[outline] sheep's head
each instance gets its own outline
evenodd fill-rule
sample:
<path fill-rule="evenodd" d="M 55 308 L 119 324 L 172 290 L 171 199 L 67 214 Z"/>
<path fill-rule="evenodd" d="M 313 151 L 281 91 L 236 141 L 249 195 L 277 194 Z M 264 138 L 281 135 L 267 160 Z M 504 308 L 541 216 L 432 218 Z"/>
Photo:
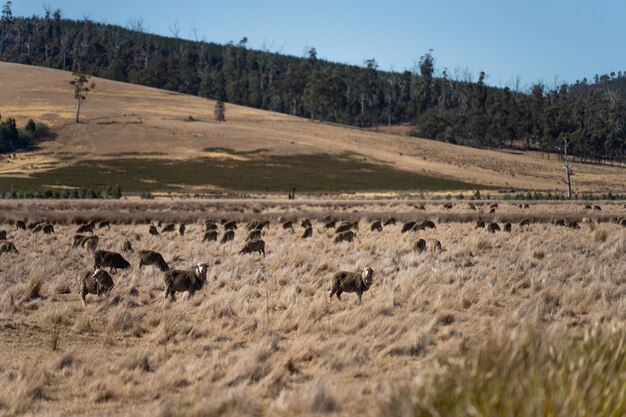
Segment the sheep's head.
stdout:
<path fill-rule="evenodd" d="M 199 263 L 196 267 L 196 275 L 201 278 L 205 279 L 206 278 L 206 274 L 208 270 L 208 265 L 205 263 Z"/>
<path fill-rule="evenodd" d="M 362 278 L 365 285 L 369 288 L 372 284 L 374 272 L 372 268 L 368 267 L 362 271 Z"/>

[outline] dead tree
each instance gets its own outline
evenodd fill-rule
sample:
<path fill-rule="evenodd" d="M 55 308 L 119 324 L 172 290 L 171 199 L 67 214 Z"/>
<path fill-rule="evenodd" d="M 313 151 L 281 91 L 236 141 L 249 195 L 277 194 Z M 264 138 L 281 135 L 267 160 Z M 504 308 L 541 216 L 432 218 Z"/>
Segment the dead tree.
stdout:
<path fill-rule="evenodd" d="M 570 142 L 568 140 L 564 140 L 563 153 L 560 158 L 561 164 L 565 171 L 565 178 L 563 181 L 568 187 L 568 199 L 572 199 L 572 192 L 571 177 L 574 175 L 568 155 L 568 146 Z"/>

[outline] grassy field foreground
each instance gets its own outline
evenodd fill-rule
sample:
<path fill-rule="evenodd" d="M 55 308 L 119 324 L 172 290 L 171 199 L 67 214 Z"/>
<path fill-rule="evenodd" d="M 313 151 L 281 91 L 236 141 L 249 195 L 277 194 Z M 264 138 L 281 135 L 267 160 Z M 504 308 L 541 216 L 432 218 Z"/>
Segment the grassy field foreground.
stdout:
<path fill-rule="evenodd" d="M 295 234 L 273 223 L 264 233 L 268 256 L 238 254 L 246 234 L 240 226 L 233 244 L 202 243 L 203 227 L 201 223 L 188 224 L 188 233 L 149 236 L 147 224 L 117 225 L 95 232 L 101 237 L 99 248 L 119 251 L 125 238 L 136 248 L 160 251 L 173 268 L 187 268 L 201 261 L 210 264 L 207 286 L 191 300 L 181 295 L 175 304 L 162 300 L 162 273 L 150 267 L 139 269 L 136 255 L 128 255 L 132 268 L 114 275 L 115 287 L 108 297 L 88 296 L 87 308 L 81 305 L 77 292 L 77 277 L 93 265 L 90 253 L 70 246 L 76 225 L 57 224 L 54 236 L 35 234 L 4 225 L 20 254 L 1 254 L 0 277 L 4 290 L 0 298 L 0 387 L 0 413 L 8 415 L 282 416 L 300 415 L 453 416 L 618 416 L 624 413 L 626 368 L 624 282 L 626 274 L 626 229 L 616 224 L 590 222 L 575 230 L 544 223 L 492 234 L 465 221 L 440 222 L 446 216 L 436 204 L 427 204 L 426 216 L 437 222 L 437 229 L 401 235 L 401 225 L 387 226 L 382 233 L 369 231 L 369 220 L 393 216 L 404 203 L 371 206 L 343 204 L 334 205 L 335 216 L 361 219 L 355 243 L 332 244 L 332 235 L 312 213 L 294 206 L 284 216 L 291 218 L 313 218 L 314 237 L 301 241 L 302 230 L 297 224 Z M 374 269 L 374 284 L 359 306 L 354 294 L 344 294 L 341 302 L 327 299 L 331 276 L 337 270 L 357 270 L 369 265 Z M 443 243 L 444 252 L 416 254 L 411 249 L 416 238 L 437 238 Z M 536 203 L 531 210 L 561 216 L 583 207 Z M 231 210 L 232 218 L 262 218 L 277 209 L 259 212 Z M 501 203 L 501 210 L 513 215 L 516 205 Z M 230 217 L 223 206 L 215 215 Z M 624 209 L 603 207 L 617 215 Z"/>

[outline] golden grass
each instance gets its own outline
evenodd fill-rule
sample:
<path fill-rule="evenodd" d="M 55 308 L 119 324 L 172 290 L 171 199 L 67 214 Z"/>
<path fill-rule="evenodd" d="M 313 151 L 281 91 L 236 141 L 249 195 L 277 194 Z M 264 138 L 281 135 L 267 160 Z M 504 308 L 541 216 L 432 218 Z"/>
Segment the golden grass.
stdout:
<path fill-rule="evenodd" d="M 16 64 L 0 63 L 0 85 L 3 95 L 0 112 L 4 117 L 16 117 L 21 124 L 31 117 L 48 123 L 59 136 L 55 141 L 42 143 L 42 150 L 32 153 L 20 153 L 16 158 L 0 160 L 0 175 L 23 176 L 86 159 L 127 158 L 160 158 L 184 160 L 207 156 L 218 160 L 225 157 L 223 153 L 205 152 L 206 148 L 221 148 L 244 152 L 262 149 L 269 155 L 315 154 L 352 154 L 367 157 L 369 161 L 387 164 L 398 169 L 485 185 L 536 190 L 563 190 L 561 183 L 562 171 L 558 161 L 537 153 L 487 151 L 403 136 L 403 128 L 377 131 L 312 122 L 307 119 L 227 104 L 227 123 L 218 124 L 213 121 L 214 101 L 175 93 L 100 79 L 94 79 L 98 86 L 90 95 L 81 113 L 85 123 L 77 125 L 73 121 L 75 106 L 69 85 L 70 74 L 60 71 Z M 575 164 L 575 191 L 625 192 L 626 186 L 622 169 L 603 166 Z M 198 121 L 188 122 L 189 115 Z"/>
<path fill-rule="evenodd" d="M 148 266 L 139 271 L 135 254 L 127 256 L 133 267 L 114 276 L 115 288 L 107 297 L 87 296 L 87 308 L 83 308 L 78 295 L 77 277 L 93 263 L 87 251 L 70 247 L 75 225 L 55 225 L 56 234 L 50 236 L 15 230 L 8 224 L 0 225 L 20 250 L 20 255 L 3 254 L 0 279 L 4 290 L 0 297 L 0 386 L 12 388 L 0 391 L 0 412 L 9 415 L 129 415 L 196 416 L 217 415 L 373 415 L 435 415 L 414 410 L 438 410 L 442 416 L 455 411 L 454 404 L 474 406 L 486 416 L 495 410 L 462 396 L 464 387 L 498 395 L 515 390 L 513 382 L 528 377 L 550 387 L 590 376 L 613 401 L 614 380 L 594 369 L 606 356 L 579 356 L 591 345 L 577 345 L 579 338 L 592 330 L 602 332 L 601 345 L 623 358 L 609 330 L 623 328 L 626 229 L 612 222 L 574 230 L 543 223 L 494 234 L 474 229 L 473 222 L 437 222 L 437 229 L 400 235 L 401 224 L 386 227 L 382 233 L 370 232 L 366 218 L 392 216 L 405 202 L 366 205 L 320 201 L 310 209 L 318 216 L 328 212 L 362 219 L 355 242 L 335 245 L 319 220 L 313 220 L 314 237 L 305 241 L 274 223 L 264 234 L 268 256 L 238 255 L 246 233 L 238 228 L 235 242 L 224 245 L 202 242 L 203 224 L 190 224 L 183 239 L 176 234 L 149 236 L 146 224 L 113 225 L 111 229 L 98 230 L 101 249 L 118 250 L 124 239 L 130 239 L 134 248 L 158 250 L 173 268 L 187 268 L 203 260 L 210 265 L 207 286 L 190 300 L 181 295 L 174 304 L 163 300 L 162 273 Z M 374 284 L 359 306 L 355 294 L 344 294 L 342 302 L 328 300 L 329 281 L 335 270 L 358 270 L 368 265 L 375 269 Z M 282 207 L 250 202 L 237 207 L 211 206 L 197 217 L 243 214 L 259 218 L 273 214 Z M 410 249 L 417 238 L 436 238 L 442 242 L 445 252 L 416 254 Z M 532 210 L 557 216 L 577 210 L 580 205 L 537 204 Z M 575 373 L 568 373 L 558 366 L 571 357 L 583 362 Z M 426 203 L 426 215 L 434 220 L 440 215 L 440 204 Z M 302 205 L 289 212 L 292 218 L 315 217 Z M 596 391 L 589 388 L 570 407 L 582 407 Z M 603 213 L 618 212 L 620 207 L 603 204 Z M 625 379 L 622 368 L 615 368 L 610 377 Z M 177 209 L 193 203 L 172 202 L 168 209 Z M 499 208 L 514 214 L 515 206 L 502 203 Z M 604 240 L 595 238 L 598 229 L 607 232 Z M 397 392 L 407 392 L 406 402 L 399 401 Z M 78 203 L 62 202 L 69 210 Z M 517 405 L 519 397 L 511 397 L 510 404 Z M 502 363 L 510 364 L 494 375 Z M 533 408 L 543 402 L 533 398 Z M 246 206 L 245 213 L 233 210 Z"/>

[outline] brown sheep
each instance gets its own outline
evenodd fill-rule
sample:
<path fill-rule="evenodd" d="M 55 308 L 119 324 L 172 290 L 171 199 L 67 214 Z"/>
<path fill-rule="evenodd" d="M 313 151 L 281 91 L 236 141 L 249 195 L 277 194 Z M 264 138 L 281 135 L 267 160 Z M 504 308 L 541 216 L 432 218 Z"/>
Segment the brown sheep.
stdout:
<path fill-rule="evenodd" d="M 261 230 L 260 230 L 255 229 L 251 231 L 246 238 L 246 242 L 249 241 L 253 240 L 257 240 L 261 238 L 262 237 L 262 233 Z"/>
<path fill-rule="evenodd" d="M 336 234 L 334 241 L 334 243 L 347 242 L 353 242 L 355 235 L 353 231 L 350 230 Z"/>
<path fill-rule="evenodd" d="M 0 246 L 0 254 L 5 253 L 10 253 L 19 254 L 19 253 L 15 246 L 12 242 L 4 241 L 6 242 L 1 243 Z"/>
<path fill-rule="evenodd" d="M 7 240 L 7 234 L 6 230 L 0 230 L 0 240 Z"/>
<path fill-rule="evenodd" d="M 181 224 L 179 227 L 179 234 L 181 237 L 184 236 L 186 229 L 186 228 L 185 224 Z"/>
<path fill-rule="evenodd" d="M 205 231 L 210 231 L 219 229 L 218 228 L 218 226 L 214 223 L 205 223 Z"/>
<path fill-rule="evenodd" d="M 475 229 L 484 229 L 486 225 L 485 221 L 479 220 L 476 222 Z"/>
<path fill-rule="evenodd" d="M 343 292 L 350 293 L 356 293 L 360 304 L 364 292 L 368 291 L 372 284 L 374 272 L 372 268 L 368 267 L 360 272 L 354 272 L 340 271 L 333 275 L 332 282 L 332 286 L 329 295 L 331 301 L 334 294 L 337 298 L 341 302 L 341 295 Z"/>
<path fill-rule="evenodd" d="M 81 226 L 76 230 L 76 234 L 81 234 L 88 233 L 93 234 L 93 226 L 90 224 L 86 224 Z"/>
<path fill-rule="evenodd" d="M 152 225 L 149 228 L 149 234 L 153 236 L 158 236 L 159 234 L 159 233 L 156 226 Z"/>
<path fill-rule="evenodd" d="M 382 232 L 383 228 L 380 220 L 377 220 L 372 223 L 370 229 L 372 230 L 370 231 L 375 231 Z"/>
<path fill-rule="evenodd" d="M 87 237 L 81 242 L 81 246 L 87 250 L 87 251 L 92 252 L 96 250 L 99 242 L 99 237 L 97 236 L 89 236 L 91 237 Z"/>
<path fill-rule="evenodd" d="M 74 248 L 76 248 L 83 245 L 82 244 L 82 243 L 85 238 L 86 240 L 86 236 L 81 234 L 76 234 L 75 236 L 74 234 L 72 246 Z"/>
<path fill-rule="evenodd" d="M 226 243 L 234 240 L 235 236 L 235 234 L 233 230 L 229 230 L 225 232 L 221 240 L 221 244 L 225 244 Z"/>
<path fill-rule="evenodd" d="M 332 221 L 327 221 L 324 226 L 325 229 L 329 229 L 337 227 L 336 226 L 336 221 L 334 220 L 330 220 Z"/>
<path fill-rule="evenodd" d="M 113 271 L 117 272 L 117 269 L 126 269 L 130 267 L 130 263 L 123 258 L 119 253 L 102 250 L 98 250 L 94 252 L 94 269 L 108 267 L 113 274 Z"/>
<path fill-rule="evenodd" d="M 162 228 L 161 233 L 167 233 L 174 232 L 176 227 L 175 224 L 167 224 Z"/>
<path fill-rule="evenodd" d="M 494 233 L 501 230 L 500 227 L 497 223 L 493 222 L 488 224 L 487 225 L 486 230 L 490 233 Z"/>
<path fill-rule="evenodd" d="M 35 229 L 39 226 L 45 224 L 42 222 L 31 222 L 27 227 L 28 229 L 34 231 L 32 232 L 36 232 Z M 41 230 L 40 228 L 39 231 Z"/>
<path fill-rule="evenodd" d="M 289 229 L 292 231 L 294 231 L 293 227 L 293 223 L 290 221 L 285 221 L 287 222 L 282 223 L 282 228 L 286 230 Z"/>
<path fill-rule="evenodd" d="M 102 221 L 98 223 L 98 228 L 101 229 L 105 228 L 110 229 L 110 222 L 108 221 Z"/>
<path fill-rule="evenodd" d="M 394 225 L 395 225 L 397 221 L 394 217 L 388 219 L 384 222 L 383 226 Z"/>
<path fill-rule="evenodd" d="M 224 230 L 228 231 L 232 231 L 236 229 L 237 229 L 237 225 L 236 221 L 227 221 L 227 222 L 223 224 L 223 226 Z"/>
<path fill-rule="evenodd" d="M 422 239 L 419 239 L 414 243 L 413 248 L 414 252 L 421 253 L 425 251 L 427 247 L 427 243 L 426 240 Z"/>
<path fill-rule="evenodd" d="M 336 228 L 335 233 L 341 233 L 349 230 L 356 229 L 358 230 L 358 221 L 354 221 L 356 222 L 343 222 Z"/>
<path fill-rule="evenodd" d="M 511 223 L 506 223 L 503 228 L 504 232 L 511 233 L 512 229 L 512 227 Z"/>
<path fill-rule="evenodd" d="M 565 226 L 569 228 L 576 229 L 576 230 L 580 229 L 580 227 L 577 221 L 569 220 L 565 222 Z"/>
<path fill-rule="evenodd" d="M 125 240 L 122 245 L 122 251 L 125 252 L 133 252 L 133 249 L 131 243 L 128 239 L 125 239 Z"/>
<path fill-rule="evenodd" d="M 216 242 L 218 237 L 218 233 L 217 230 L 213 230 L 205 232 L 203 239 L 203 242 L 208 242 L 212 241 Z"/>
<path fill-rule="evenodd" d="M 242 254 L 248 254 L 256 252 L 265 256 L 265 243 L 263 240 L 259 239 L 259 240 L 250 241 L 246 243 L 239 253 Z"/>
<path fill-rule="evenodd" d="M 593 209 L 597 211 L 601 211 L 603 209 L 598 205 L 594 205 Z"/>
<path fill-rule="evenodd" d="M 208 265 L 204 263 L 199 263 L 194 270 L 170 270 L 165 272 L 163 280 L 164 280 L 165 288 L 164 295 L 167 300 L 168 296 L 172 301 L 176 301 L 175 292 L 188 292 L 188 298 L 190 298 L 198 291 L 202 289 L 206 282 L 206 277 L 208 269 Z"/>
<path fill-rule="evenodd" d="M 522 219 L 519 224 L 520 227 L 527 226 L 529 226 L 531 224 L 530 219 Z"/>
<path fill-rule="evenodd" d="M 434 222 L 429 220 L 426 220 L 422 222 L 422 226 L 423 225 L 425 229 L 436 229 L 436 226 Z"/>
<path fill-rule="evenodd" d="M 301 227 L 306 229 L 308 227 L 312 227 L 312 225 L 309 219 L 303 219 L 300 225 Z"/>
<path fill-rule="evenodd" d="M 159 268 L 161 272 L 165 272 L 170 269 L 167 263 L 164 259 L 161 254 L 155 251 L 149 250 L 141 250 L 139 253 L 139 266 L 140 270 L 144 265 L 155 266 Z"/>
<path fill-rule="evenodd" d="M 301 239 L 306 239 L 312 237 L 313 233 L 313 231 L 312 227 L 307 227 L 304 231 L 303 236 L 302 234 Z"/>
<path fill-rule="evenodd" d="M 443 205 L 443 208 L 449 210 L 453 208 L 453 204 L 449 202 Z"/>
<path fill-rule="evenodd" d="M 45 234 L 51 234 L 55 233 L 54 228 L 55 227 L 51 224 L 46 224 L 42 227 L 41 231 Z"/>
<path fill-rule="evenodd" d="M 469 203 L 468 206 L 469 209 L 475 211 L 477 210 L 475 205 L 473 203 Z"/>
<path fill-rule="evenodd" d="M 80 277 L 80 298 L 84 306 L 86 306 L 86 295 L 91 294 L 99 296 L 106 293 L 110 292 L 114 286 L 113 280 L 109 273 L 100 269 L 96 269 L 95 272 L 87 271 Z"/>
<path fill-rule="evenodd" d="M 416 224 L 416 222 L 407 222 L 406 224 L 405 222 L 401 230 L 401 233 L 406 233 L 410 231 L 412 231 Z"/>
<path fill-rule="evenodd" d="M 22 229 L 20 230 L 26 230 L 26 225 L 24 221 L 19 220 L 15 222 L 16 230 Z"/>
<path fill-rule="evenodd" d="M 430 239 L 426 240 L 422 239 L 418 239 L 414 244 L 412 249 L 416 252 L 421 253 L 427 250 L 434 252 L 443 252 L 442 246 L 440 241 L 436 239 Z"/>

